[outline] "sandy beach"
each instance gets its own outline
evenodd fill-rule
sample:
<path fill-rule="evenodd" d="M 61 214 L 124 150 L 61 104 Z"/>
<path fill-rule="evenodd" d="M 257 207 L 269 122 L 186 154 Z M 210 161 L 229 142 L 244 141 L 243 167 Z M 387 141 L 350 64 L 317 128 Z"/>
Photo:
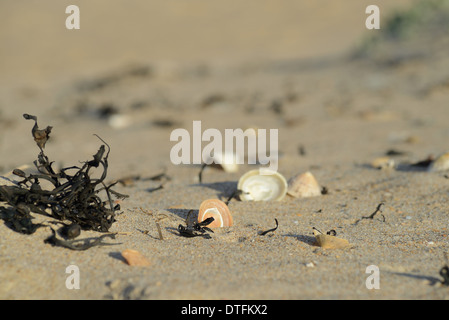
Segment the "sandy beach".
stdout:
<path fill-rule="evenodd" d="M 81 18 L 80 30 L 68 30 L 65 26 L 67 1 L 1 1 L 0 8 L 0 176 L 8 176 L 15 167 L 32 166 L 40 151 L 30 134 L 34 122 L 23 119 L 23 113 L 37 116 L 40 127 L 53 126 L 44 151 L 56 168 L 70 167 L 92 159 L 102 143 L 94 133 L 110 145 L 107 183 L 134 176 L 129 183 L 118 183 L 113 189 L 130 197 L 119 201 L 121 207 L 109 232 L 116 237 L 103 239 L 106 245 L 78 251 L 45 243 L 56 220 L 33 212 L 33 222 L 47 225 L 28 235 L 13 230 L 2 212 L 0 223 L 0 299 L 37 299 L 260 300 L 341 299 L 449 299 L 449 290 L 439 272 L 447 263 L 444 255 L 448 253 L 449 171 L 429 171 L 427 167 L 413 165 L 449 151 L 449 50 L 449 39 L 436 18 L 449 14 L 449 5 L 443 1 L 435 19 L 417 16 L 411 14 L 415 1 L 398 1 L 378 4 L 381 14 L 381 30 L 368 30 L 365 25 L 367 1 L 296 1 L 286 0 L 209 2 L 204 0 L 178 1 L 77 1 Z M 227 203 L 235 224 L 230 227 L 212 229 L 211 238 L 181 236 L 178 229 L 191 209 L 195 214 L 205 199 L 227 200 L 235 191 L 241 175 L 260 166 L 244 162 L 235 173 L 207 166 L 199 182 L 200 164 L 173 165 L 169 154 L 176 143 L 170 140 L 171 132 L 180 127 L 192 133 L 194 121 L 201 121 L 201 129 L 278 129 L 278 172 L 287 179 L 309 170 L 327 191 L 317 197 L 297 198 L 288 195 L 279 201 L 242 201 L 235 197 Z M 325 232 L 333 229 L 352 246 L 342 249 L 325 249 L 315 244 L 314 227 Z M 148 266 L 129 266 L 121 253 L 127 249 L 139 251 L 149 262 Z M 375 265 L 379 269 L 380 289 L 367 289 L 367 267 Z M 80 289 L 67 288 L 68 266 L 78 267 Z M 79 238 L 98 237 L 104 233 L 83 229 Z M 372 166 L 374 160 L 387 157 L 381 169 Z M 280 223 L 277 229 L 262 236 L 260 232 L 275 227 L 275 218 Z M 389 19 L 397 12 L 403 13 L 396 25 Z M 380 211 L 370 219 L 361 219 L 374 213 L 381 203 Z M 149 179 L 164 172 L 162 179 Z"/>

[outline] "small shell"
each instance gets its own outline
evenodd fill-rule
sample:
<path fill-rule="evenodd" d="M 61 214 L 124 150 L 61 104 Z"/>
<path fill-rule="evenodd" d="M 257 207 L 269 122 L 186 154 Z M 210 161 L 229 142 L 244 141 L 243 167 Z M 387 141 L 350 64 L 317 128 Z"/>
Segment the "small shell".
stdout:
<path fill-rule="evenodd" d="M 242 191 L 239 198 L 243 201 L 267 201 L 274 200 L 278 201 L 283 199 L 287 192 L 287 180 L 279 173 L 274 171 L 264 170 L 264 174 L 261 174 L 260 169 L 255 169 L 244 174 L 239 180 L 237 188 Z"/>
<path fill-rule="evenodd" d="M 301 197 L 312 197 L 321 195 L 321 188 L 314 176 L 309 172 L 305 172 L 305 173 L 297 175 L 291 178 L 288 182 L 288 194 L 294 197 L 300 198 Z"/>
<path fill-rule="evenodd" d="M 210 224 L 206 226 L 210 228 L 224 227 L 228 227 L 233 225 L 233 219 L 229 209 L 227 205 L 222 201 L 218 199 L 209 199 L 202 202 L 199 209 L 198 222 L 202 222 L 209 217 L 214 217 L 214 221 Z"/>
<path fill-rule="evenodd" d="M 225 172 L 237 172 L 239 167 L 238 165 L 239 163 L 239 158 L 237 154 L 228 152 L 223 152 L 225 153 L 218 153 L 209 159 L 209 161 L 220 166 Z"/>
<path fill-rule="evenodd" d="M 371 166 L 376 169 L 382 169 L 393 168 L 395 164 L 394 160 L 389 158 L 390 157 L 380 157 L 375 159 L 371 162 Z"/>
<path fill-rule="evenodd" d="M 145 258 L 141 253 L 135 250 L 129 249 L 122 251 L 122 255 L 126 261 L 128 265 L 133 266 L 147 266 L 151 265 L 150 261 Z"/>
<path fill-rule="evenodd" d="M 316 238 L 317 245 L 323 248 L 324 249 L 338 249 L 345 248 L 351 246 L 351 245 L 347 240 L 335 237 L 335 236 L 324 234 L 319 231 L 315 229 L 314 228 L 313 232 Z"/>
<path fill-rule="evenodd" d="M 108 120 L 108 123 L 112 128 L 117 129 L 123 129 L 129 127 L 133 124 L 133 122 L 130 116 L 126 115 L 116 114 L 112 115 L 111 115 Z"/>
<path fill-rule="evenodd" d="M 447 152 L 437 157 L 430 165 L 428 169 L 429 172 L 436 172 L 449 170 L 449 152 Z"/>

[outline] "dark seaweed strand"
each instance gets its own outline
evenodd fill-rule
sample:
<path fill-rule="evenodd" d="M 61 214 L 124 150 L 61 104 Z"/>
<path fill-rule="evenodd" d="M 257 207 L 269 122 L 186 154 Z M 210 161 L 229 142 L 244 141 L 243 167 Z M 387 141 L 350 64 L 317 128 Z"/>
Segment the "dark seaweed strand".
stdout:
<path fill-rule="evenodd" d="M 40 174 L 26 176 L 22 170 L 14 170 L 14 174 L 25 179 L 16 186 L 0 186 L 0 201 L 5 202 L 16 210 L 15 217 L 8 216 L 8 220 L 15 219 L 31 218 L 30 212 L 46 215 L 61 220 L 67 219 L 80 225 L 82 229 L 89 229 L 104 232 L 108 231 L 114 221 L 115 211 L 119 208 L 113 206 L 111 194 L 115 196 L 120 195 L 111 189 L 112 185 L 107 186 L 103 183 L 107 175 L 110 146 L 102 139 L 96 135 L 108 148 L 107 153 L 103 144 L 90 161 L 84 162 L 83 167 L 72 166 L 61 169 L 59 173 L 55 173 L 52 167 L 53 162 L 49 161 L 43 150 L 44 144 L 48 138 L 49 130 L 37 131 L 37 117 L 29 115 L 24 115 L 24 119 L 31 119 L 36 122 L 32 132 L 34 137 L 42 140 L 37 141 L 40 151 L 38 158 L 34 163 Z M 97 168 L 101 166 L 103 171 L 99 179 L 90 179 L 89 174 L 92 167 Z M 104 203 L 97 194 L 103 189 L 96 190 L 97 185 L 102 185 L 106 191 L 108 201 Z M 42 190 L 40 186 L 40 180 L 47 180 L 54 186 L 53 190 Z M 28 232 L 34 232 L 31 223 Z M 104 207 L 108 202 L 110 208 Z M 77 169 L 75 173 L 68 172 Z M 126 197 L 124 194 L 119 196 Z"/>
<path fill-rule="evenodd" d="M 278 221 L 279 220 L 275 219 L 276 225 L 277 226 L 273 228 L 262 232 L 258 234 L 262 236 L 265 235 L 270 232 L 275 232 L 273 231 L 277 230 L 278 226 Z"/>

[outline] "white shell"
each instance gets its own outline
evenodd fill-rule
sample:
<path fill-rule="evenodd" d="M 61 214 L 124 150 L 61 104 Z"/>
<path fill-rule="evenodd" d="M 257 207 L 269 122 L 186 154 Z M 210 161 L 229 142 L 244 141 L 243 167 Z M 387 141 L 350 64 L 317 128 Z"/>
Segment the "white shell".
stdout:
<path fill-rule="evenodd" d="M 243 201 L 265 201 L 274 200 L 278 201 L 283 199 L 287 192 L 287 180 L 278 172 L 265 169 L 262 175 L 259 169 L 255 169 L 244 174 L 239 180 L 237 188 L 242 191 L 239 198 Z"/>
<path fill-rule="evenodd" d="M 431 164 L 428 169 L 428 171 L 433 172 L 437 172 L 442 171 L 449 170 L 449 152 L 446 152 L 435 159 Z"/>
<path fill-rule="evenodd" d="M 239 158 L 237 154 L 230 152 L 226 152 L 222 153 L 218 153 L 209 159 L 207 163 L 216 164 L 220 166 L 225 172 L 230 172 L 230 173 L 239 171 L 238 170 Z"/>
<path fill-rule="evenodd" d="M 288 182 L 288 194 L 294 197 L 300 198 L 303 197 L 312 197 L 321 195 L 321 188 L 314 176 L 309 172 L 304 172 L 306 173 L 299 174 L 291 178 Z"/>
<path fill-rule="evenodd" d="M 108 120 L 108 123 L 112 128 L 117 129 L 123 129 L 128 127 L 132 125 L 133 123 L 132 119 L 128 116 L 126 115 L 114 114 L 116 115 L 111 115 Z"/>
<path fill-rule="evenodd" d="M 384 169 L 393 168 L 395 164 L 394 160 L 389 158 L 390 157 L 380 157 L 375 159 L 371 162 L 371 166 L 376 169 Z"/>

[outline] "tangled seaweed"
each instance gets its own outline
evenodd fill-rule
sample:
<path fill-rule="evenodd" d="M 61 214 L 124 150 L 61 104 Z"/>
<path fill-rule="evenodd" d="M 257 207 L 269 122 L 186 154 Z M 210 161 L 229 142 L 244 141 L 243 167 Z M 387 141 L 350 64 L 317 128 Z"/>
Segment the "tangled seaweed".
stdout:
<path fill-rule="evenodd" d="M 120 210 L 120 206 L 114 204 L 111 198 L 111 194 L 118 198 L 126 198 L 127 196 L 114 192 L 111 188 L 115 183 L 107 186 L 104 182 L 106 178 L 108 167 L 109 145 L 97 136 L 105 145 L 102 145 L 90 161 L 86 161 L 81 167 L 75 166 L 63 168 L 57 173 L 52 167 L 53 162 L 48 159 L 43 150 L 51 132 L 52 127 L 40 130 L 37 123 L 37 117 L 32 115 L 24 114 L 24 118 L 28 120 L 34 120 L 35 124 L 32 130 L 32 135 L 40 150 L 38 157 L 34 164 L 37 169 L 38 174 L 28 174 L 18 169 L 13 170 L 13 174 L 23 179 L 13 186 L 0 185 L 0 202 L 4 202 L 12 207 L 8 210 L 0 206 L 0 212 L 4 219 L 16 231 L 29 234 L 34 232 L 40 225 L 31 223 L 31 212 L 51 217 L 60 220 L 68 220 L 79 225 L 84 230 L 92 230 L 106 233 L 115 221 L 116 211 Z M 91 178 L 91 174 L 94 168 L 102 168 L 101 176 L 97 178 Z M 46 190 L 41 187 L 42 181 L 47 181 L 53 186 L 53 190 Z M 103 190 L 107 196 L 107 201 L 103 201 L 98 194 Z"/>

